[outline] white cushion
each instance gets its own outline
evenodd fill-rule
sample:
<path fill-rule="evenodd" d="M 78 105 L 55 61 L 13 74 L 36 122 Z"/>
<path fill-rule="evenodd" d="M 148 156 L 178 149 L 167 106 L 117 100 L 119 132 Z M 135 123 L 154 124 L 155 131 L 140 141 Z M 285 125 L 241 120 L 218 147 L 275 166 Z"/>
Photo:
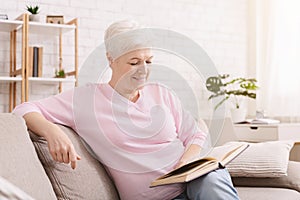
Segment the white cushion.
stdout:
<path fill-rule="evenodd" d="M 289 155 L 290 151 L 294 144 L 294 141 L 269 141 L 271 142 L 252 143 L 248 143 L 250 146 L 242 153 L 230 163 L 226 166 L 230 173 L 232 177 L 277 177 L 286 176 L 288 167 Z M 247 143 L 245 142 L 229 142 L 232 143 Z"/>

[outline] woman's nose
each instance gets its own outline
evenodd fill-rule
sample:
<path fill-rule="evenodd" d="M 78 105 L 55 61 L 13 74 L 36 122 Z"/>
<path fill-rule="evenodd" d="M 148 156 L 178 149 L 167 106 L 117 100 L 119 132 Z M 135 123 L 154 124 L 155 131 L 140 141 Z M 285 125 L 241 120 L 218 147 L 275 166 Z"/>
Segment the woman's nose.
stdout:
<path fill-rule="evenodd" d="M 147 73 L 148 72 L 148 68 L 147 63 L 144 62 L 143 64 L 139 66 L 138 71 L 140 73 Z"/>

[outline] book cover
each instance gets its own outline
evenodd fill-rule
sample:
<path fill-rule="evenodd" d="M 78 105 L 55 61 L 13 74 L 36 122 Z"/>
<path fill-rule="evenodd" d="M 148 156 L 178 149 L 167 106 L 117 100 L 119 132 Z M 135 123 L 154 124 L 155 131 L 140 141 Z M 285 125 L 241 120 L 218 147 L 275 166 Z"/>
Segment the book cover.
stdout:
<path fill-rule="evenodd" d="M 32 77 L 33 73 L 33 47 L 29 47 L 28 56 L 28 76 L 31 77 Z"/>
<path fill-rule="evenodd" d="M 33 47 L 33 60 L 32 75 L 34 77 L 38 77 L 38 47 Z"/>
<path fill-rule="evenodd" d="M 34 46 L 36 47 L 29 47 L 29 52 L 28 57 L 29 61 L 28 64 L 29 76 L 36 77 L 42 77 L 43 67 L 43 47 L 38 47 Z"/>
<path fill-rule="evenodd" d="M 43 70 L 43 47 L 38 47 L 38 71 L 37 69 L 38 73 L 38 77 L 42 77 L 43 72 L 42 68 Z"/>
<path fill-rule="evenodd" d="M 229 144 L 213 148 L 209 155 L 175 169 L 168 173 L 160 177 L 159 177 L 150 184 L 150 187 L 154 187 L 156 186 L 169 184 L 178 183 L 188 182 L 219 168 L 223 168 L 230 162 L 246 149 L 250 144 Z"/>

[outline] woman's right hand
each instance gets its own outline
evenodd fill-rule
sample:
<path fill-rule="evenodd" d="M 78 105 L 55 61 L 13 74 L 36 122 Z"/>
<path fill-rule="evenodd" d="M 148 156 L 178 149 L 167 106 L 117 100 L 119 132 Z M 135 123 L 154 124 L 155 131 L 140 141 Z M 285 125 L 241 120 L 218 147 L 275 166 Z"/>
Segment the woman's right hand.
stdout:
<path fill-rule="evenodd" d="M 70 162 L 72 169 L 76 169 L 76 162 L 81 159 L 80 157 L 75 150 L 75 149 L 71 141 L 65 133 L 55 124 L 47 120 L 44 116 L 39 113 L 35 112 L 26 113 L 23 117 L 25 120 L 28 128 L 34 132 L 36 134 L 43 137 L 47 140 L 50 153 L 53 159 L 54 160 L 58 162 L 69 164 Z"/>
<path fill-rule="evenodd" d="M 53 124 L 56 127 L 53 127 L 53 131 L 50 132 L 52 133 L 47 134 L 44 136 L 48 143 L 48 147 L 51 155 L 53 159 L 54 160 L 58 162 L 69 164 L 70 162 L 72 169 L 76 169 L 76 161 L 81 159 L 81 158 L 77 153 L 72 143 L 68 137 L 57 125 Z"/>

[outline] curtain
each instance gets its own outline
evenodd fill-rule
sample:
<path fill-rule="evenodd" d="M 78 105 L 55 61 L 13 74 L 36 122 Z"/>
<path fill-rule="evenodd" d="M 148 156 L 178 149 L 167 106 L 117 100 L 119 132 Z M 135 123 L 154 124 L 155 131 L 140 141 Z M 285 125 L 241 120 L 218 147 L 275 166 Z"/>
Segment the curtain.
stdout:
<path fill-rule="evenodd" d="M 300 0 L 256 0 L 256 70 L 258 82 L 260 88 L 257 95 L 257 110 L 263 110 L 268 116 L 280 118 L 291 121 L 300 119 L 300 10 Z"/>

